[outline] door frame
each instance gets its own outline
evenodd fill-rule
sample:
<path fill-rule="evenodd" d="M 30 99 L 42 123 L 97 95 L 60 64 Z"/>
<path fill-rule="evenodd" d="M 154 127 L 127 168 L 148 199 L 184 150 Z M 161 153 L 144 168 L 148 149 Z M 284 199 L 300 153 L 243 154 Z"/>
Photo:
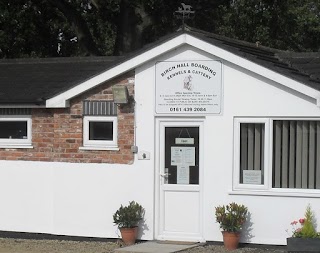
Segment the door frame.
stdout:
<path fill-rule="evenodd" d="M 164 147 L 164 136 L 161 136 L 162 127 L 163 128 L 167 126 L 171 127 L 192 126 L 190 127 L 199 126 L 199 196 L 200 200 L 199 215 L 199 237 L 194 237 L 194 241 L 205 242 L 203 231 L 203 226 L 204 214 L 203 205 L 204 195 L 203 191 L 204 187 L 204 157 L 203 153 L 204 145 L 204 117 L 180 118 L 168 118 L 170 117 L 163 118 L 157 117 L 159 118 L 155 118 L 155 160 L 154 182 L 155 187 L 154 191 L 155 195 L 154 200 L 154 236 L 156 240 L 169 240 L 163 237 L 160 230 L 164 227 L 160 224 L 161 220 L 161 215 L 162 210 L 160 210 L 161 192 L 160 188 L 161 184 L 161 178 L 160 174 L 161 170 L 161 159 L 164 159 L 164 152 L 161 152 L 160 148 Z M 183 238 L 173 238 L 173 240 L 184 240 Z M 190 238 L 185 238 L 185 242 L 186 241 L 190 241 Z"/>

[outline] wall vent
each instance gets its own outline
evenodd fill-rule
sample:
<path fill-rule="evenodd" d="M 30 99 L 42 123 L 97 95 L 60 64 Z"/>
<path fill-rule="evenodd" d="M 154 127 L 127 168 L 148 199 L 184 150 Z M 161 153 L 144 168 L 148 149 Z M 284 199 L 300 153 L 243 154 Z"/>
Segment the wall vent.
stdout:
<path fill-rule="evenodd" d="M 115 103 L 110 101 L 84 101 L 83 104 L 83 115 L 92 116 L 116 116 L 117 114 L 117 107 Z"/>

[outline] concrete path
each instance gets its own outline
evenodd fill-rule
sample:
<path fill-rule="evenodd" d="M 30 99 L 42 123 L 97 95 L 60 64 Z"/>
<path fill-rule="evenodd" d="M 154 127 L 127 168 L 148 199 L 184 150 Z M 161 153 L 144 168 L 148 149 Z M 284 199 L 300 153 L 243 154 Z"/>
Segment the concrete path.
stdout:
<path fill-rule="evenodd" d="M 116 253 L 171 253 L 192 248 L 200 245 L 202 245 L 198 243 L 190 244 L 176 243 L 178 244 L 170 243 L 166 243 L 154 241 L 150 241 L 144 243 L 136 244 L 131 246 L 120 248 L 115 250 Z"/>

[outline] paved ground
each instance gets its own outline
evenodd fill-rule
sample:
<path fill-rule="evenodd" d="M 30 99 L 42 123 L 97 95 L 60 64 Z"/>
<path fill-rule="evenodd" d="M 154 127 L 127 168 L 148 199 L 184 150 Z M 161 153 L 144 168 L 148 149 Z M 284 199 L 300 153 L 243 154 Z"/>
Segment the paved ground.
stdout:
<path fill-rule="evenodd" d="M 7 238 L 0 238 L 0 253 L 109 253 L 114 252 L 115 249 L 121 247 L 121 242 L 104 242 L 80 241 L 82 242 L 76 241 L 50 240 L 15 239 Z M 255 247 L 249 246 L 251 247 L 243 247 L 239 249 L 232 252 L 233 253 L 286 253 L 285 247 Z M 222 245 L 206 245 L 183 251 L 179 251 L 182 253 L 221 253 L 230 252 L 225 250 Z"/>

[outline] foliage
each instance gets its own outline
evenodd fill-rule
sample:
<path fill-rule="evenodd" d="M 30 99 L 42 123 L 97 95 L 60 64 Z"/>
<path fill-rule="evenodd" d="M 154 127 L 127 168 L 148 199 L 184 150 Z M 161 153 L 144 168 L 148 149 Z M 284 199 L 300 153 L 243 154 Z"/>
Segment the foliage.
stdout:
<path fill-rule="evenodd" d="M 181 19 L 177 19 L 174 14 L 183 1 L 177 0 L 71 0 L 0 0 L 0 58 L 43 57 L 123 54 L 141 47 L 145 44 L 155 41 L 159 38 L 178 29 L 182 23 Z M 261 45 L 285 50 L 304 51 L 320 51 L 320 1 L 300 0 L 286 0 L 280 1 L 258 0 L 190 0 L 185 3 L 192 5 L 195 12 L 194 18 L 184 21 L 187 25 L 210 32 L 255 43 L 259 41 Z"/>
<path fill-rule="evenodd" d="M 120 228 L 131 228 L 137 226 L 139 222 L 143 218 L 144 214 L 144 209 L 141 205 L 134 201 L 130 201 L 128 206 L 124 206 L 122 204 L 119 209 L 114 213 L 113 218 L 115 224 Z"/>
<path fill-rule="evenodd" d="M 234 202 L 231 203 L 225 206 L 221 206 L 215 207 L 215 211 L 216 221 L 220 224 L 220 228 L 224 231 L 231 232 L 236 232 L 240 231 L 242 227 L 246 220 L 246 218 L 248 211 L 247 207 L 243 205 L 238 204 Z"/>
<path fill-rule="evenodd" d="M 292 237 L 303 238 L 320 238 L 320 234 L 316 232 L 315 226 L 314 223 L 314 215 L 311 209 L 310 205 L 308 205 L 305 212 L 305 216 L 304 218 L 300 218 L 299 221 L 294 220 L 296 221 L 291 222 L 291 227 L 292 225 L 293 229 Z"/>

